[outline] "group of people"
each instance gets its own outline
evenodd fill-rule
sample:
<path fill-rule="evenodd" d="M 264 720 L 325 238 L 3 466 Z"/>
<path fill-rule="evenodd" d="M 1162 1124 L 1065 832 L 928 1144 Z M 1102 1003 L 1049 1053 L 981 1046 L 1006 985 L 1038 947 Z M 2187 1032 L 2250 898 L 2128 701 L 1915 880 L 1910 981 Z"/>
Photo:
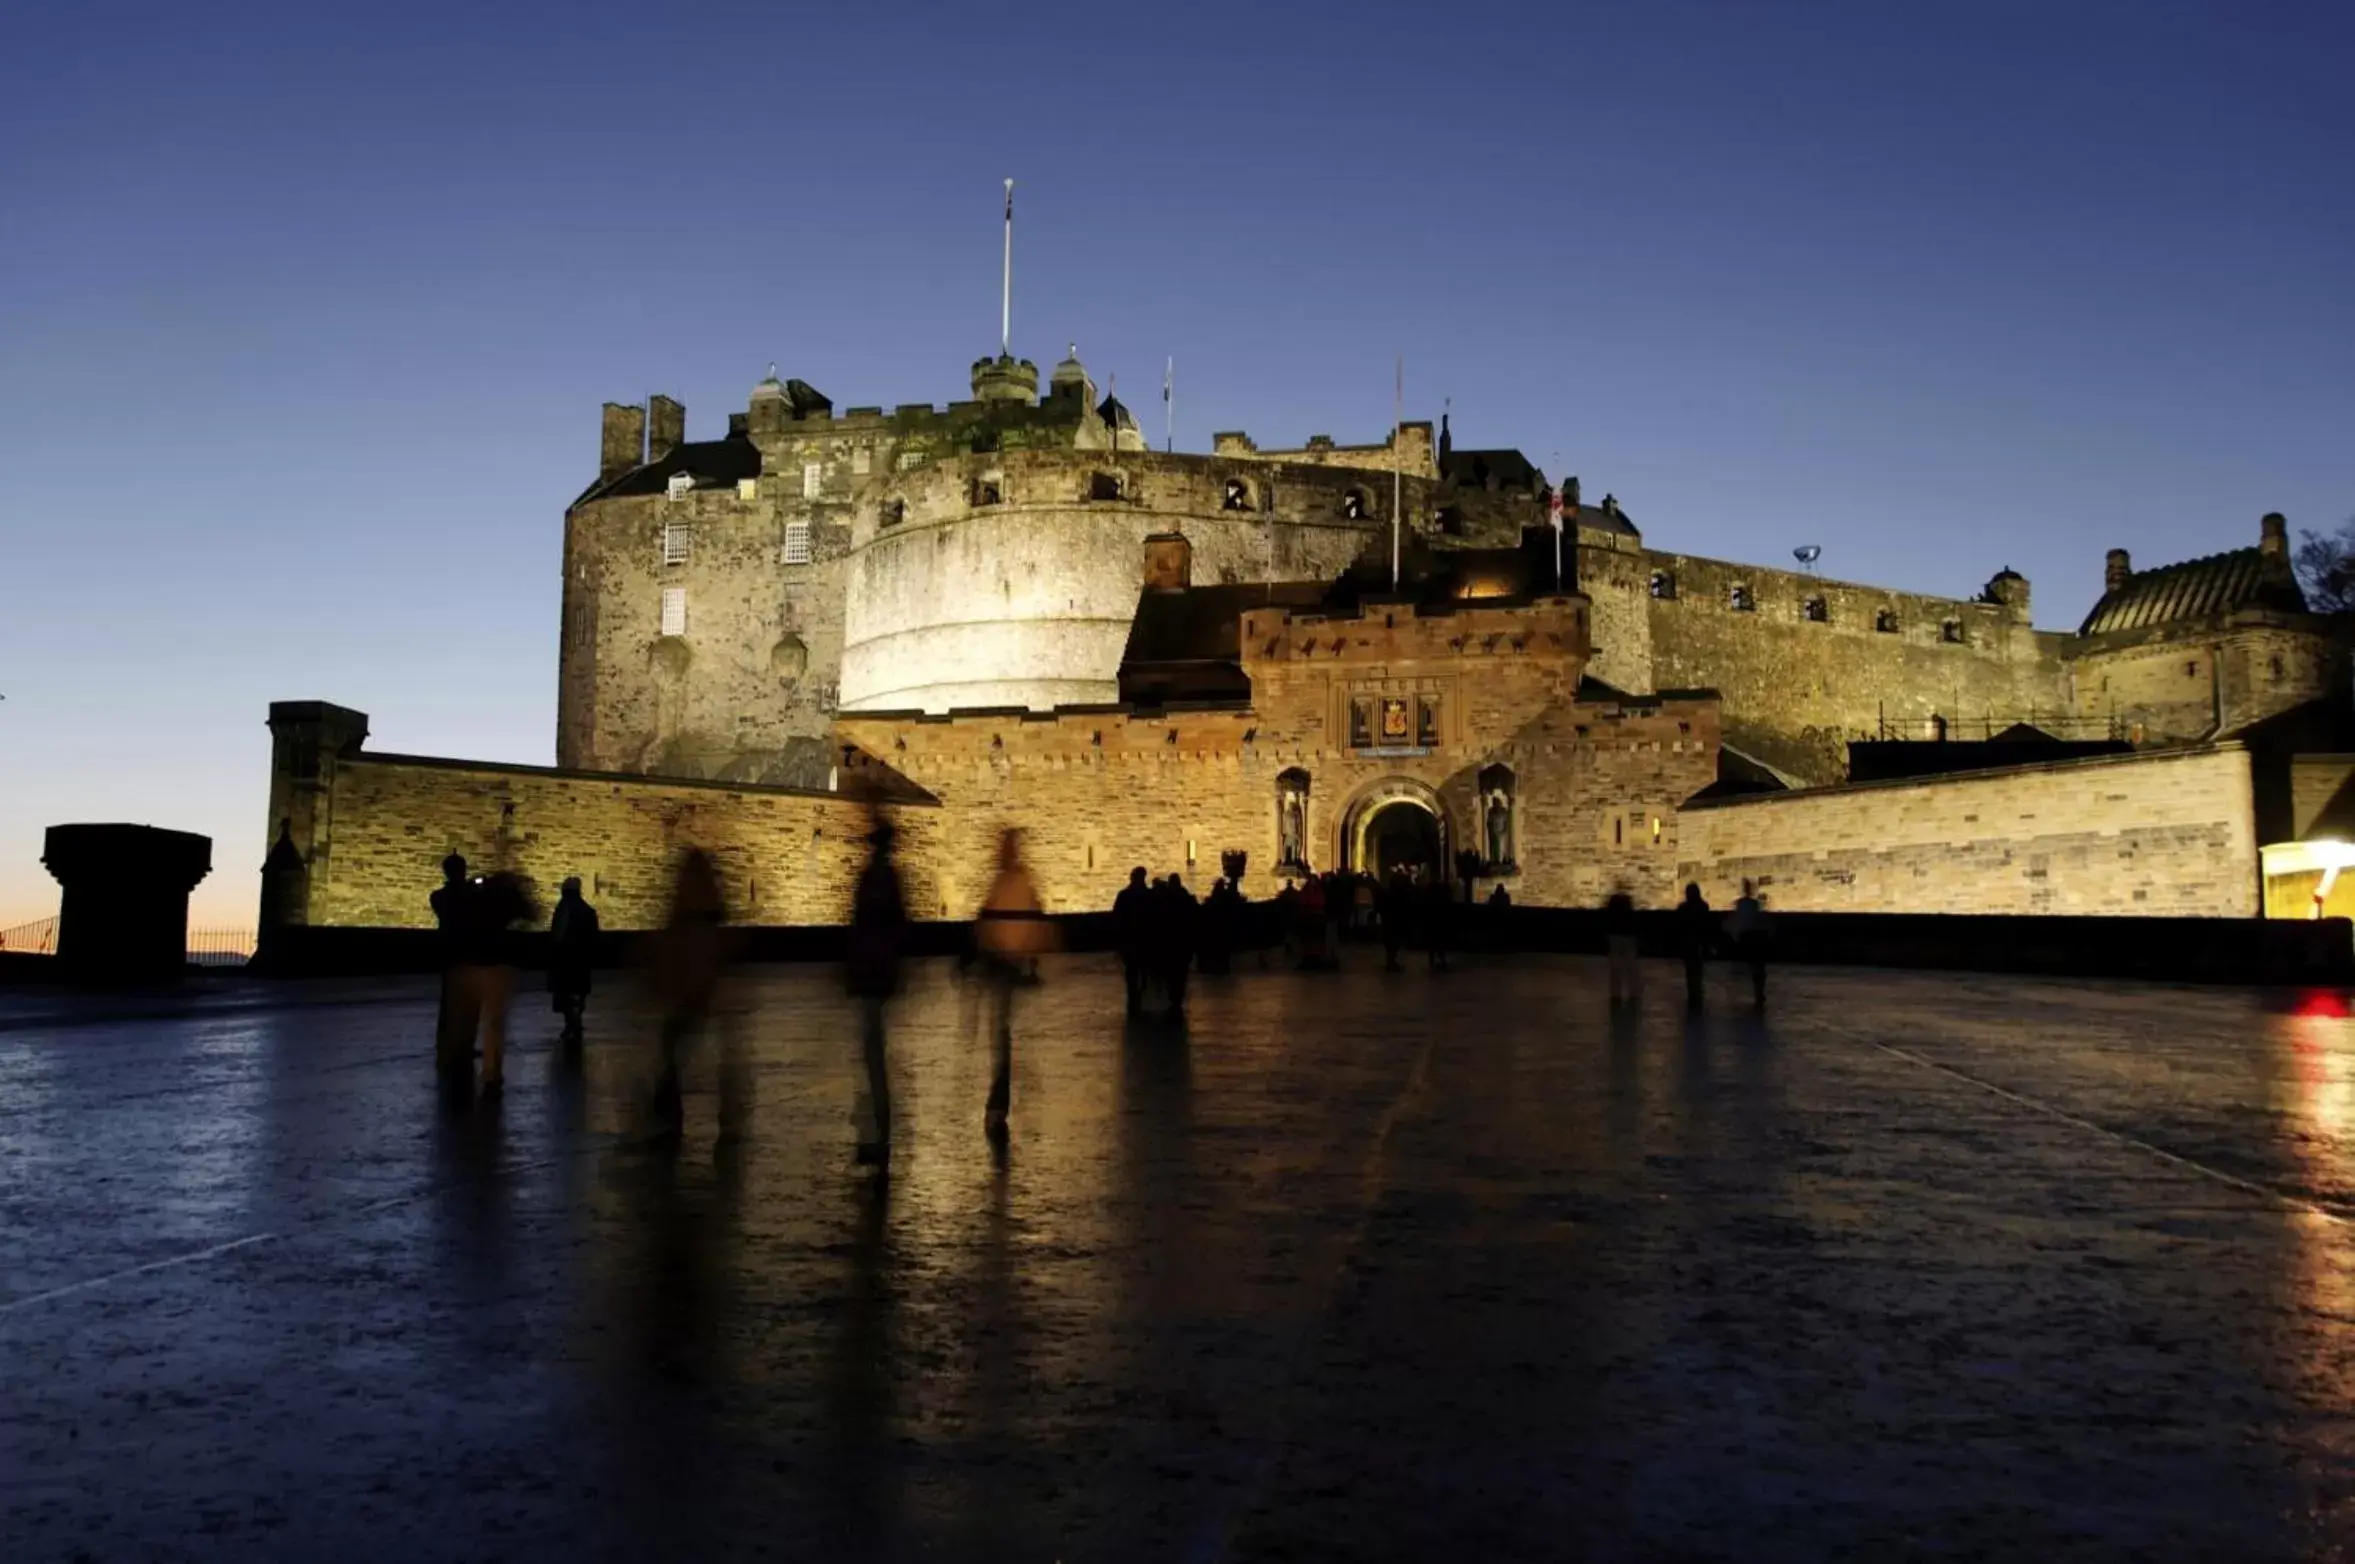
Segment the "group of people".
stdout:
<path fill-rule="evenodd" d="M 1133 867 L 1128 884 L 1116 895 L 1112 910 L 1114 944 L 1123 967 L 1129 1016 L 1143 1014 L 1149 990 L 1158 985 L 1168 1019 L 1183 1019 L 1190 972 L 1223 973 L 1230 970 L 1233 952 L 1244 938 L 1248 905 L 1231 879 L 1216 878 L 1207 896 L 1199 902 L 1175 872 L 1153 882 L 1144 866 Z"/>
<path fill-rule="evenodd" d="M 443 862 L 444 883 L 430 897 L 445 958 L 435 1057 L 445 1081 L 472 1086 L 479 1056 L 484 1097 L 503 1089 L 504 1046 L 518 926 L 537 920 L 528 885 L 512 874 L 473 875 L 455 853 Z M 648 977 L 662 1017 L 647 1109 L 656 1132 L 676 1135 L 682 1125 L 681 1063 L 713 1022 L 720 983 L 733 954 L 720 875 L 710 854 L 695 848 L 681 857 L 665 926 L 648 939 Z M 1183 1019 L 1191 971 L 1225 972 L 1237 947 L 1262 943 L 1251 903 L 1223 876 L 1199 902 L 1175 872 L 1155 881 L 1138 865 L 1112 906 L 1114 942 L 1123 966 L 1129 1015 L 1141 1015 L 1155 988 L 1170 1019 Z M 863 1080 L 855 1112 L 858 1162 L 889 1168 L 893 1118 L 887 1051 L 887 1010 L 899 990 L 910 925 L 891 821 L 878 812 L 867 835 L 869 853 L 854 889 L 844 968 L 846 987 L 860 1001 Z M 1346 929 L 1378 927 L 1390 971 L 1408 944 L 1421 944 L 1433 969 L 1446 969 L 1458 906 L 1443 880 L 1398 870 L 1383 879 L 1337 872 L 1289 881 L 1272 906 L 1281 938 L 1302 967 L 1330 966 Z M 1010 1105 L 1016 992 L 1036 981 L 1036 960 L 1059 944 L 1014 830 L 1005 831 L 962 969 L 978 980 L 993 1060 L 983 1127 L 994 1140 L 1004 1137 Z M 1693 884 L 1672 915 L 1691 1007 L 1702 1006 L 1707 961 L 1725 952 L 1749 966 L 1755 1004 L 1765 1005 L 1769 922 L 1752 882 L 1722 921 Z M 600 946 L 600 922 L 577 877 L 566 879 L 550 920 L 546 950 L 551 1007 L 561 1016 L 560 1046 L 576 1058 Z M 1632 1004 L 1640 997 L 1639 916 L 1631 894 L 1620 888 L 1603 907 L 1612 1004 Z M 750 1090 L 737 1050 L 723 1038 L 719 1116 L 723 1147 L 741 1128 Z M 1500 885 L 1490 905 L 1510 906 Z"/>
<path fill-rule="evenodd" d="M 1675 945 L 1684 965 L 1688 1008 L 1697 1011 L 1704 1006 L 1707 962 L 1715 955 L 1728 954 L 1748 968 L 1756 1007 L 1764 1009 L 1771 924 L 1753 882 L 1746 880 L 1731 912 L 1720 919 L 1696 884 L 1688 883 L 1674 911 Z M 1636 1004 L 1641 998 L 1641 970 L 1638 962 L 1640 915 L 1625 887 L 1614 890 L 1604 904 L 1604 928 L 1609 974 L 1609 999 L 1613 1007 Z"/>

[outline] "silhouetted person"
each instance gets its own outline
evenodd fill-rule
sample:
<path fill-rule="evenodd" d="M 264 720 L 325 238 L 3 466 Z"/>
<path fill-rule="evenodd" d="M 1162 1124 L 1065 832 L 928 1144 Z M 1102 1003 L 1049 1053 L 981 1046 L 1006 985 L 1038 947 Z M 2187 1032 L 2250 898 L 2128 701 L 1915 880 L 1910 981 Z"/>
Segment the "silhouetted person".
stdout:
<path fill-rule="evenodd" d="M 878 817 L 869 835 L 871 852 L 854 890 L 846 979 L 862 1006 L 862 1056 L 866 1078 L 856 1157 L 861 1164 L 888 1167 L 892 1134 L 891 1098 L 886 1063 L 886 1005 L 899 986 L 899 961 L 907 921 L 902 886 L 893 856 L 897 830 L 889 821 Z"/>
<path fill-rule="evenodd" d="M 1443 876 L 1434 871 L 1428 886 L 1423 888 L 1418 907 L 1429 969 L 1436 971 L 1450 971 L 1450 953 L 1453 942 L 1456 903 Z"/>
<path fill-rule="evenodd" d="M 1008 827 L 1000 838 L 997 873 L 976 919 L 975 943 L 990 1001 L 993 1044 L 993 1069 L 984 1127 L 993 1138 L 1004 1136 L 1010 1103 L 1012 1020 L 1015 988 L 1028 976 L 1037 957 L 1053 947 L 1054 935 L 1022 857 L 1019 831 Z"/>
<path fill-rule="evenodd" d="M 467 863 L 463 856 L 452 852 L 442 861 L 443 884 L 432 892 L 428 900 L 436 921 L 442 975 L 436 1027 L 435 1057 L 437 1070 L 448 1080 L 463 1071 L 469 1073 L 477 1018 L 469 1005 L 467 992 L 460 974 L 467 946 L 467 930 L 474 888 L 467 878 Z"/>
<path fill-rule="evenodd" d="M 1154 934 L 1156 962 L 1163 985 L 1167 1017 L 1173 1020 L 1182 1019 L 1197 936 L 1198 904 L 1178 874 L 1172 873 L 1154 889 Z"/>
<path fill-rule="evenodd" d="M 1199 923 L 1201 934 L 1198 943 L 1198 969 L 1205 974 L 1224 974 L 1230 971 L 1232 953 L 1243 936 L 1242 926 L 1246 915 L 1246 905 L 1234 883 L 1224 876 L 1215 880 L 1209 895 L 1205 898 Z"/>
<path fill-rule="evenodd" d="M 1728 929 L 1737 957 L 1749 966 L 1756 1006 L 1762 1009 L 1766 1001 L 1766 971 L 1771 939 L 1770 921 L 1756 892 L 1754 882 L 1745 879 L 1742 892 L 1728 919 Z"/>
<path fill-rule="evenodd" d="M 1298 964 L 1302 969 L 1319 968 L 1332 964 L 1327 952 L 1327 921 L 1324 878 L 1312 874 L 1301 883 L 1294 905 L 1295 918 L 1294 933 L 1298 948 Z"/>
<path fill-rule="evenodd" d="M 1142 1013 L 1146 986 L 1150 972 L 1154 911 L 1146 867 L 1133 867 L 1127 885 L 1117 894 L 1112 909 L 1115 945 L 1123 967 L 1128 1014 L 1135 1015 Z"/>
<path fill-rule="evenodd" d="M 1511 907 L 1512 903 L 1507 887 L 1500 881 L 1493 888 L 1485 904 L 1500 911 Z"/>
<path fill-rule="evenodd" d="M 1717 919 L 1697 884 L 1689 882 L 1675 911 L 1679 947 L 1684 963 L 1688 1008 L 1697 1011 L 1704 1006 L 1706 960 L 1717 938 Z"/>
<path fill-rule="evenodd" d="M 600 926 L 595 908 L 584 900 L 578 876 L 564 879 L 550 925 L 548 969 L 552 1007 L 564 1018 L 559 1040 L 570 1049 L 577 1049 L 583 1041 L 583 1017 L 591 986 Z"/>
<path fill-rule="evenodd" d="M 1632 1003 L 1640 999 L 1640 970 L 1638 962 L 1637 913 L 1632 898 L 1624 887 L 1614 889 L 1604 904 L 1604 923 L 1609 969 L 1609 998 L 1611 1004 Z"/>
<path fill-rule="evenodd" d="M 445 883 L 429 898 L 443 932 L 447 957 L 443 1022 L 437 1042 L 440 1065 L 449 1084 L 471 1083 L 476 1039 L 479 1030 L 482 1058 L 481 1089 L 487 1097 L 502 1093 L 505 1028 L 512 985 L 512 954 L 508 929 L 532 915 L 531 899 L 516 876 L 504 873 L 468 879 L 464 858 L 454 854 L 443 863 Z"/>
<path fill-rule="evenodd" d="M 725 907 L 715 862 L 707 852 L 697 847 L 686 852 L 678 865 L 667 923 L 654 937 L 652 981 L 661 1012 L 657 1073 L 651 1097 L 652 1114 L 659 1126 L 675 1133 L 684 1125 L 681 1068 L 684 1053 L 708 1023 L 725 962 L 724 937 Z M 733 1128 L 730 1103 L 723 1103 L 723 1132 Z"/>
<path fill-rule="evenodd" d="M 1396 972 L 1402 970 L 1399 954 L 1407 943 L 1417 895 L 1415 886 L 1403 867 L 1394 867 L 1381 885 L 1377 909 L 1381 938 L 1385 953 L 1385 971 Z"/>

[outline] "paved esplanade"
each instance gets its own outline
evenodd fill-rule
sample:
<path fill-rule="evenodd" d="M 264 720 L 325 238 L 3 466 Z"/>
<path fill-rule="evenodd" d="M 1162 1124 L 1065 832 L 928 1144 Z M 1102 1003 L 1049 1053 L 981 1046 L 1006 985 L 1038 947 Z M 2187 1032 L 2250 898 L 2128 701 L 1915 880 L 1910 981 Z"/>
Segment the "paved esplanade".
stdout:
<path fill-rule="evenodd" d="M 544 995 L 523 995 L 506 1103 L 452 1121 L 429 1089 L 430 988 L 372 1002 L 51 1027 L 0 1018 L 0 1551 L 6 1559 L 924 1557 L 1054 1560 L 1824 1556 L 2337 1557 L 2355 1535 L 2355 1045 L 2349 1022 L 2249 994 L 1830 971 L 1787 973 L 1767 1024 L 1726 1011 L 1689 1028 L 1660 966 L 1640 1022 L 1606 1016 L 1599 963 L 1553 960 L 1384 978 L 1363 954 L 1343 978 L 1252 972 L 1199 984 L 1190 1044 L 1156 1028 L 1122 1035 L 1119 975 L 1101 958 L 1057 963 L 1022 1015 L 1011 1150 L 998 1166 L 979 1131 L 988 1065 L 944 964 L 920 968 L 894 1037 L 904 1136 L 886 1197 L 850 1164 L 856 1018 L 828 972 L 776 968 L 747 978 L 759 1093 L 748 1151 L 714 1162 L 710 1058 L 690 1083 L 689 1136 L 675 1159 L 621 1140 L 644 1012 L 610 983 L 593 1011 L 585 1078 L 555 1071 Z"/>

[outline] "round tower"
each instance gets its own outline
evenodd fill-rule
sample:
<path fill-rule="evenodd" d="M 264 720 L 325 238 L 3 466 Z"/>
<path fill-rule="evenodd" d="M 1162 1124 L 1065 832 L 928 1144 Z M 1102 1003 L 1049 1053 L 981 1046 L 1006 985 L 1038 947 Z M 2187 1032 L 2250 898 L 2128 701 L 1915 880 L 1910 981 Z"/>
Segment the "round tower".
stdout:
<path fill-rule="evenodd" d="M 971 385 L 974 399 L 983 402 L 1011 402 L 1034 403 L 1038 400 L 1039 373 L 1036 365 L 1029 360 L 1018 360 L 1009 353 L 997 357 L 977 360 L 972 367 Z"/>

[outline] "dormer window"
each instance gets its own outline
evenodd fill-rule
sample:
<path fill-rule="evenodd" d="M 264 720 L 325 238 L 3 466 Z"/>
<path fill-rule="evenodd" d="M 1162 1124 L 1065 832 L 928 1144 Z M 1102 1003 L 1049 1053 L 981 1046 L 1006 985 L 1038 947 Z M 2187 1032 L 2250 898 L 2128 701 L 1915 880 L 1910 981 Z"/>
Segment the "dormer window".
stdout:
<path fill-rule="evenodd" d="M 1750 612 L 1755 610 L 1755 601 L 1750 587 L 1745 584 L 1736 584 L 1729 591 L 1729 607 L 1735 611 Z"/>
<path fill-rule="evenodd" d="M 1809 622 L 1828 623 L 1829 617 L 1827 600 L 1822 596 L 1816 595 L 1805 599 L 1802 606 L 1803 617 Z"/>
<path fill-rule="evenodd" d="M 691 473 L 682 470 L 671 474 L 666 483 L 666 498 L 672 501 L 677 501 L 695 488 L 695 481 Z"/>
<path fill-rule="evenodd" d="M 1651 573 L 1649 584 L 1650 596 L 1655 599 L 1664 600 L 1672 600 L 1677 596 L 1675 576 L 1670 571 L 1658 570 Z"/>
<path fill-rule="evenodd" d="M 1246 512 L 1252 509 L 1250 484 L 1240 478 L 1228 478 L 1223 485 L 1222 510 L 1230 512 Z"/>
<path fill-rule="evenodd" d="M 1877 633 L 1888 634 L 1895 634 L 1899 632 L 1899 621 L 1895 609 L 1884 607 L 1876 613 L 1874 629 Z"/>

